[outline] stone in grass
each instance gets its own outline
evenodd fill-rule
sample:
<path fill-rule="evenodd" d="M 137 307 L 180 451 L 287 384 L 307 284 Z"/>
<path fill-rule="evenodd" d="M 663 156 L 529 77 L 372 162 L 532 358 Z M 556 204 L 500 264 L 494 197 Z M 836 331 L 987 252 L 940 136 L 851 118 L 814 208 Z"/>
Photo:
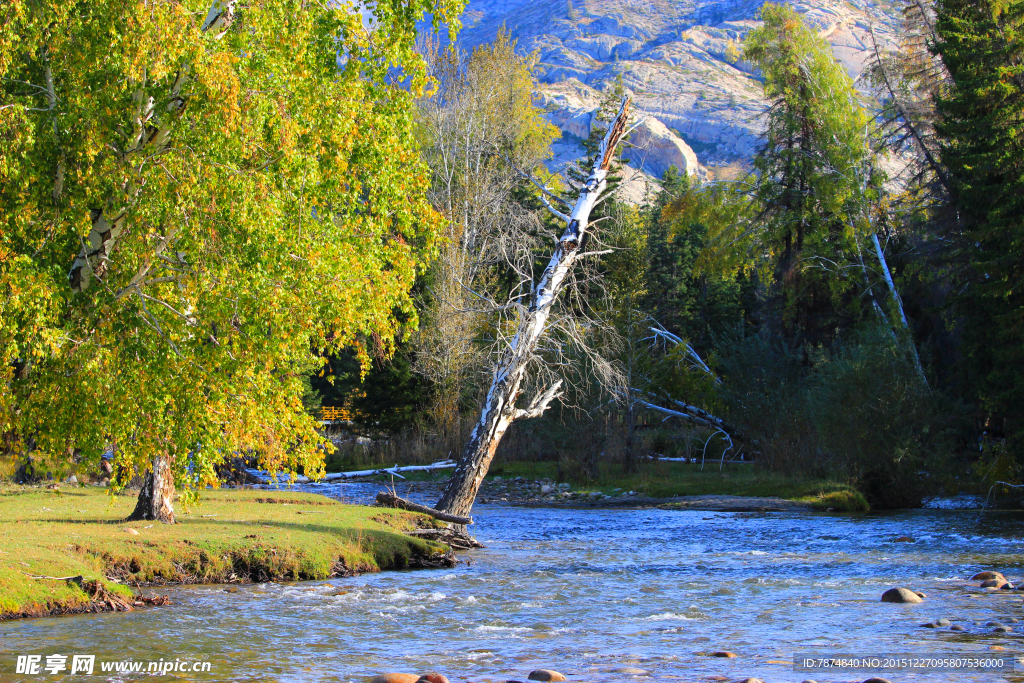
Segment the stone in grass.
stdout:
<path fill-rule="evenodd" d="M 881 598 L 881 602 L 896 603 L 902 603 L 913 604 L 922 602 L 922 596 L 918 593 L 906 588 L 893 588 L 884 592 Z"/>
<path fill-rule="evenodd" d="M 540 669 L 531 672 L 528 676 L 528 680 L 547 682 L 558 682 L 567 680 L 565 676 L 557 671 L 544 669 Z"/>
<path fill-rule="evenodd" d="M 969 579 L 973 581 L 976 580 L 984 581 L 986 580 L 999 579 L 1005 581 L 1004 575 L 999 572 L 989 571 L 984 571 L 974 575 Z"/>

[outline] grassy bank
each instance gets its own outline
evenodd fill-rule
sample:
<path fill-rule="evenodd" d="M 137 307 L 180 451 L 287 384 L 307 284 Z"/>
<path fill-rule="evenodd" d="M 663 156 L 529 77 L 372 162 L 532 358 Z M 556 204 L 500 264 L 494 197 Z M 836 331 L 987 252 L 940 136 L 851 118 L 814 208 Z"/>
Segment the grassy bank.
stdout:
<path fill-rule="evenodd" d="M 766 471 L 750 463 L 725 464 L 720 471 L 717 462 L 709 461 L 702 471 L 699 465 L 676 462 L 653 461 L 641 462 L 638 472 L 626 474 L 619 468 L 605 464 L 594 478 L 579 476 L 577 470 L 561 469 L 557 461 L 504 461 L 499 459 L 491 466 L 487 479 L 499 476 L 506 478 L 522 477 L 531 480 L 547 479 L 558 482 L 567 481 L 577 491 L 600 491 L 608 495 L 617 489 L 635 491 L 652 498 L 713 494 L 760 497 L 777 497 L 802 503 L 821 510 L 832 509 L 838 511 L 865 511 L 870 508 L 863 495 L 850 483 L 836 480 L 784 475 Z M 450 469 L 437 472 L 405 472 L 402 477 L 410 481 L 442 481 L 448 477 Z M 356 470 L 382 467 L 382 462 L 346 462 L 346 469 Z"/>
<path fill-rule="evenodd" d="M 12 486 L 0 488 L 0 618 L 116 609 L 135 600 L 130 586 L 167 583 L 218 583 L 276 580 L 320 579 L 355 572 L 444 564 L 447 547 L 402 534 L 412 528 L 434 524 L 429 518 L 404 511 L 345 505 L 318 495 L 233 489 L 204 492 L 201 503 L 190 510 L 179 509 L 176 526 L 150 522 L 123 522 L 135 505 L 134 495 L 110 496 L 104 488 L 63 486 L 60 490 Z"/>
<path fill-rule="evenodd" d="M 685 463 L 649 461 L 641 464 L 637 472 L 629 474 L 610 469 L 600 472 L 596 478 L 576 480 L 563 474 L 575 489 L 610 494 L 616 489 L 635 491 L 653 498 L 712 494 L 763 497 L 775 497 L 801 502 L 817 509 L 833 509 L 839 511 L 864 511 L 869 508 L 864 496 L 848 483 L 832 480 L 782 475 L 762 470 L 751 464 L 726 464 L 720 471 L 717 463 L 709 462 L 702 471 L 699 465 Z M 559 468 L 556 462 L 511 461 L 499 463 L 491 469 L 488 476 L 521 477 L 529 479 L 559 479 Z"/>

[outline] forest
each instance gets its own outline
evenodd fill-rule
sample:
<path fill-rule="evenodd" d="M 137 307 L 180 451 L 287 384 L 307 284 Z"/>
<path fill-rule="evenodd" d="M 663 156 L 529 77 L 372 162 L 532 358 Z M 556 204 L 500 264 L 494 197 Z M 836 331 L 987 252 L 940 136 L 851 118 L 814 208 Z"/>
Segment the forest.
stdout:
<path fill-rule="evenodd" d="M 787 5 L 766 4 L 741 53 L 759 72 L 768 106 L 760 149 L 743 167 L 690 176 L 671 168 L 638 203 L 615 193 L 638 172 L 619 157 L 641 112 L 631 111 L 624 79 L 605 83 L 604 128 L 581 142 L 589 155 L 564 169 L 551 166 L 552 147 L 563 135 L 535 102 L 536 62 L 508 33 L 467 52 L 456 41 L 461 4 L 453 0 L 392 0 L 374 3 L 372 15 L 295 0 L 236 4 L 233 0 L 64 3 L 12 0 L 0 10 L 0 462 L 10 478 L 62 477 L 111 453 L 115 488 L 140 483 L 139 518 L 173 520 L 169 500 L 216 484 L 234 460 L 309 476 L 366 463 L 420 463 L 449 458 L 490 468 L 491 460 L 556 462 L 559 478 L 590 482 L 664 458 L 689 458 L 708 467 L 752 467 L 758 473 L 848 481 L 876 508 L 914 507 L 936 494 L 1010 492 L 1024 477 L 1024 205 L 1024 77 L 1024 2 L 908 2 L 899 45 L 877 45 L 865 78 L 854 83 L 815 30 Z M 320 421 L 324 407 L 342 409 L 345 428 L 326 434 Z M 469 508 L 447 494 L 440 508 L 463 515 Z"/>

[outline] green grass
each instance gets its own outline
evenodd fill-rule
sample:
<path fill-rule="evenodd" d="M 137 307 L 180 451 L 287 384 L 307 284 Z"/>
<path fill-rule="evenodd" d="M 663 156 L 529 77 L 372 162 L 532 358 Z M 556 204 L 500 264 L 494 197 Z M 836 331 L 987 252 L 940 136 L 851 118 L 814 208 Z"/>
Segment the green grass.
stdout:
<path fill-rule="evenodd" d="M 320 579 L 346 572 L 401 568 L 440 556 L 446 547 L 401 533 L 416 527 L 435 524 L 429 517 L 403 511 L 342 504 L 319 495 L 238 489 L 203 491 L 201 502 L 187 511 L 178 506 L 176 525 L 147 522 L 123 522 L 135 505 L 134 495 L 109 495 L 106 489 L 66 486 L 59 490 L 12 486 L 0 487 L 0 618 L 81 611 L 89 608 L 92 598 L 74 581 L 36 578 L 81 576 L 87 587 L 93 581 L 125 599 L 133 593 L 127 586 L 149 583 L 214 583 L 234 581 Z"/>
<path fill-rule="evenodd" d="M 838 481 L 783 475 L 763 471 L 753 464 L 726 464 L 720 471 L 717 463 L 709 462 L 702 471 L 699 465 L 685 463 L 649 461 L 641 464 L 639 473 L 625 474 L 617 468 L 606 467 L 595 480 L 566 478 L 574 488 L 583 491 L 600 491 L 609 495 L 614 489 L 632 490 L 654 498 L 710 494 L 764 497 L 776 497 L 805 503 L 816 509 L 833 509 L 837 511 L 865 511 L 869 508 L 863 496 L 850 484 Z M 551 461 L 505 461 L 493 465 L 488 476 L 521 477 L 535 480 L 544 478 L 558 480 L 558 463 Z"/>

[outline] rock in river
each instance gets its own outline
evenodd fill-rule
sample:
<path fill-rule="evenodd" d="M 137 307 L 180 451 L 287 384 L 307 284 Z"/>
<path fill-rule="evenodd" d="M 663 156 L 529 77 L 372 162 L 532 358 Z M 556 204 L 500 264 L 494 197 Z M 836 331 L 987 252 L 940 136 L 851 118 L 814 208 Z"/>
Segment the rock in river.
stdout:
<path fill-rule="evenodd" d="M 613 673 L 641 676 L 648 675 L 648 671 L 643 669 L 632 667 L 621 667 L 614 670 Z"/>
<path fill-rule="evenodd" d="M 1012 585 L 1004 579 L 989 579 L 983 581 L 979 586 L 983 588 L 1012 589 Z"/>
<path fill-rule="evenodd" d="M 387 673 L 385 674 L 375 676 L 370 679 L 369 683 L 415 683 L 419 680 L 420 676 L 415 674 L 399 673 Z"/>
<path fill-rule="evenodd" d="M 999 572 L 989 571 L 985 571 L 976 574 L 969 579 L 973 581 L 978 580 L 984 581 L 986 580 L 997 579 L 1005 581 L 1004 575 Z"/>
<path fill-rule="evenodd" d="M 567 680 L 564 675 L 556 671 L 544 669 L 540 669 L 531 672 L 528 676 L 529 680 L 548 682 L 558 682 Z"/>
<path fill-rule="evenodd" d="M 934 623 L 936 627 L 949 627 L 951 622 L 948 619 L 944 618 L 939 618 Z"/>
<path fill-rule="evenodd" d="M 710 655 L 714 657 L 725 658 L 735 658 L 738 656 L 732 652 L 726 651 L 716 651 Z"/>
<path fill-rule="evenodd" d="M 884 592 L 881 598 L 881 602 L 898 603 L 908 603 L 912 604 L 922 602 L 922 598 L 918 593 L 906 588 L 892 588 Z"/>
<path fill-rule="evenodd" d="M 887 679 L 875 677 L 873 677 L 862 682 L 864 683 L 892 683 Z"/>

